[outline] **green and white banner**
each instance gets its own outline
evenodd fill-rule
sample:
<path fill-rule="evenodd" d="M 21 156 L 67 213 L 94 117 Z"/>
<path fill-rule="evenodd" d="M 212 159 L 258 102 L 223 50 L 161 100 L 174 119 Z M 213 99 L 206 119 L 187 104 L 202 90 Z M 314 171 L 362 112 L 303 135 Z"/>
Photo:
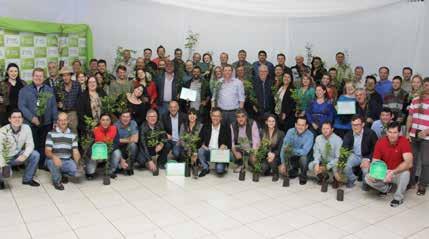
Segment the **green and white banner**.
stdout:
<path fill-rule="evenodd" d="M 64 65 L 70 65 L 75 59 L 79 59 L 85 67 L 87 62 L 92 56 L 92 35 L 90 29 L 85 25 L 46 23 L 22 20 L 17 20 L 6 18 L 0 18 L 0 72 L 3 72 L 9 63 L 16 63 L 20 68 L 21 77 L 25 80 L 31 80 L 32 70 L 36 67 L 40 67 L 46 70 L 49 62 L 56 62 L 58 65 L 60 61 L 64 61 Z"/>

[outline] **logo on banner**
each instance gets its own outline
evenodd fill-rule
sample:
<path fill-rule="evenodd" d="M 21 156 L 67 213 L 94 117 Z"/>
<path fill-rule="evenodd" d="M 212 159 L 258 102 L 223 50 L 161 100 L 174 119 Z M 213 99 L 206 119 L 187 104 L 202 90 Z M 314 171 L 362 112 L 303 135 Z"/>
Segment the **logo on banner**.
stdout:
<path fill-rule="evenodd" d="M 19 47 L 20 45 L 20 40 L 19 35 L 5 35 L 4 40 L 4 45 L 7 47 Z"/>
<path fill-rule="evenodd" d="M 34 58 L 29 58 L 27 59 L 21 59 L 21 68 L 24 70 L 32 70 L 34 67 Z"/>
<path fill-rule="evenodd" d="M 47 66 L 47 59 L 45 58 L 37 58 L 33 61 L 35 61 L 35 67 L 44 68 L 48 67 Z"/>
<path fill-rule="evenodd" d="M 2 47 L 0 47 L 0 58 L 5 58 L 5 49 Z"/>
<path fill-rule="evenodd" d="M 48 47 L 47 52 L 47 56 L 50 57 L 58 57 L 59 54 L 58 49 L 57 47 Z"/>
<path fill-rule="evenodd" d="M 34 46 L 37 47 L 46 47 L 47 45 L 47 37 L 43 36 L 35 36 L 34 39 Z"/>
<path fill-rule="evenodd" d="M 31 81 L 32 79 L 32 70 L 22 70 L 21 72 L 22 78 L 26 81 Z"/>
<path fill-rule="evenodd" d="M 79 49 L 76 47 L 70 47 L 69 50 L 69 56 L 76 56 L 76 58 L 79 54 Z"/>
<path fill-rule="evenodd" d="M 45 47 L 35 47 L 34 50 L 34 57 L 39 58 L 46 57 L 47 55 L 47 48 Z"/>
<path fill-rule="evenodd" d="M 34 45 L 34 35 L 32 34 L 25 33 L 21 33 L 20 36 L 20 46 L 23 47 L 33 47 Z"/>
<path fill-rule="evenodd" d="M 34 48 L 32 47 L 21 47 L 20 50 L 20 54 L 21 58 L 34 58 Z"/>
<path fill-rule="evenodd" d="M 6 58 L 12 59 L 15 58 L 20 58 L 20 48 L 18 47 L 7 47 L 5 53 Z"/>
<path fill-rule="evenodd" d="M 78 46 L 81 47 L 86 47 L 86 39 L 84 38 L 79 38 Z"/>
<path fill-rule="evenodd" d="M 58 45 L 58 39 L 57 35 L 47 35 L 46 40 L 47 38 L 47 46 L 50 47 L 55 47 L 53 46 L 57 47 Z"/>

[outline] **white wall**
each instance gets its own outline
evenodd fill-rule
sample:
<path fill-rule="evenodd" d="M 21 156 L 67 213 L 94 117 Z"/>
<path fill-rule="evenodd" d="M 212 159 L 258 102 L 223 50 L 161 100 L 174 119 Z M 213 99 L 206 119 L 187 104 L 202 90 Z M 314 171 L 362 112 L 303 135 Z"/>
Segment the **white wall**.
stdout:
<path fill-rule="evenodd" d="M 408 65 L 424 75 L 429 75 L 429 61 L 423 59 L 429 59 L 429 4 L 424 2 L 411 4 L 404 2 L 377 9 L 373 9 L 352 14 L 326 17 L 307 18 L 261 17 L 233 16 L 199 11 L 155 3 L 149 0 L 71 0 L 67 1 L 41 0 L 36 1 L 26 0 L 0 0 L 0 15 L 21 18 L 82 23 L 86 23 L 91 26 L 94 36 L 95 56 L 113 61 L 116 47 L 120 46 L 140 50 L 146 47 L 155 48 L 160 44 L 165 46 L 170 55 L 176 47 L 183 48 L 186 32 L 190 29 L 200 34 L 200 42 L 196 49 L 200 52 L 212 51 L 217 62 L 219 53 L 223 51 L 230 53 L 230 62 L 235 61 L 237 51 L 242 48 L 247 50 L 250 61 L 255 60 L 258 49 L 266 49 L 271 60 L 275 60 L 275 54 L 279 52 L 287 53 L 289 65 L 293 63 L 293 57 L 297 54 L 305 54 L 304 45 L 310 41 L 314 46 L 314 54 L 320 55 L 329 65 L 333 64 L 336 51 L 347 49 L 350 53 L 352 65 L 362 65 L 367 69 L 365 73 L 374 73 L 380 65 L 388 65 L 392 70 L 392 75 L 399 73 L 403 66 Z M 419 6 L 425 4 L 425 9 Z"/>

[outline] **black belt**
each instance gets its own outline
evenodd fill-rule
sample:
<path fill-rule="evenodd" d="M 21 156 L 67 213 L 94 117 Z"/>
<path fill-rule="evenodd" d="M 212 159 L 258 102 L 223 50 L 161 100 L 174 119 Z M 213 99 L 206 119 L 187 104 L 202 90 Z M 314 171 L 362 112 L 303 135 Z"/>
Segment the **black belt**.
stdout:
<path fill-rule="evenodd" d="M 239 109 L 225 110 L 221 109 L 221 111 L 228 112 L 234 112 L 238 110 Z"/>

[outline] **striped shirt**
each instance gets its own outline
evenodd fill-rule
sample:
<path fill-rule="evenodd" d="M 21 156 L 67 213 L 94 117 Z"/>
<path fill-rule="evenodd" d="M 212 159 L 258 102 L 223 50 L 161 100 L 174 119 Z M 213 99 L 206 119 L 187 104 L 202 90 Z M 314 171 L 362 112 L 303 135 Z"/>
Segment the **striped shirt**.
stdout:
<path fill-rule="evenodd" d="M 429 97 L 427 97 L 420 101 L 420 97 L 417 97 L 413 99 L 409 108 L 409 114 L 412 118 L 412 123 L 411 127 L 410 132 L 409 131 L 411 137 L 416 137 L 416 131 L 418 130 L 420 131 L 429 129 Z M 427 136 L 423 139 L 428 140 L 429 140 L 429 136 Z"/>
<path fill-rule="evenodd" d="M 70 131 L 70 129 L 68 129 L 64 132 L 62 132 L 58 127 L 55 129 L 48 133 L 46 140 L 46 147 L 51 148 L 53 153 L 63 160 L 67 160 L 71 159 L 72 155 L 72 150 L 78 148 L 77 136 Z"/>

